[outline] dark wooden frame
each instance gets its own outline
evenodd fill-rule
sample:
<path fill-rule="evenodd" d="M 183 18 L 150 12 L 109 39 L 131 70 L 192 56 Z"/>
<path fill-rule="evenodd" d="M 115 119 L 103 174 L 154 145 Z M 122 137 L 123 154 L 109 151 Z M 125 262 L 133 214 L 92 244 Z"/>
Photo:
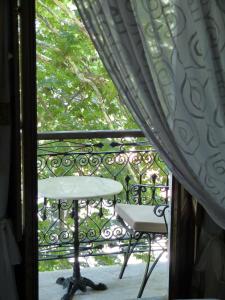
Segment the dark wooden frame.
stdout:
<path fill-rule="evenodd" d="M 191 289 L 193 270 L 195 255 L 196 240 L 195 217 L 196 212 L 193 198 L 173 176 L 172 187 L 172 194 L 171 217 L 171 229 L 170 244 L 169 289 L 169 299 L 182 299 L 191 298 Z"/>
<path fill-rule="evenodd" d="M 21 185 L 21 147 L 20 124 L 20 89 L 19 66 L 19 47 L 18 24 L 18 17 L 17 0 L 3 0 L 1 4 L 7 23 L 5 30 L 4 43 L 6 43 L 8 54 L 8 59 L 3 63 L 8 64 L 8 70 L 9 72 L 5 78 L 8 82 L 10 94 L 10 98 L 8 116 L 11 134 L 10 143 L 10 163 L 9 188 L 8 193 L 7 216 L 12 222 L 14 235 L 19 247 L 21 246 L 22 236 L 22 218 Z M 20 283 L 22 271 L 21 265 L 18 265 L 14 268 L 19 297 L 21 294 L 22 289 Z"/>
<path fill-rule="evenodd" d="M 19 54 L 18 33 L 17 0 L 5 1 L 8 6 L 8 11 L 9 35 L 8 39 L 9 47 L 9 51 L 11 54 L 9 61 L 10 99 L 10 116 L 11 136 L 11 140 L 10 167 L 9 190 L 8 198 L 9 197 L 7 210 L 7 214 L 12 220 L 15 235 L 17 242 L 21 241 L 22 234 L 22 230 L 21 201 L 21 163 L 20 156 L 21 158 L 20 135 L 20 105 L 19 82 Z"/>
<path fill-rule="evenodd" d="M 20 22 L 21 42 L 21 64 L 22 112 L 22 155 L 23 177 L 23 228 L 22 253 L 23 261 L 22 265 L 23 273 L 23 287 L 21 299 L 38 300 L 38 254 L 37 231 L 37 145 L 37 117 L 36 84 L 36 43 L 35 20 L 35 0 L 21 0 L 19 11 L 21 23 Z"/>
<path fill-rule="evenodd" d="M 18 8 L 18 0 L 3 0 L 0 5 L 4 11 L 5 24 L 6 28 L 3 34 L 4 42 L 7 48 L 7 54 L 4 63 L 8 65 L 9 74 L 5 74 L 5 80 L 8 80 L 10 95 L 10 102 L 8 106 L 8 110 L 3 117 L 6 117 L 11 129 L 10 152 L 10 160 L 9 199 L 7 209 L 7 216 L 12 220 L 14 233 L 17 242 L 20 250 L 22 260 L 21 264 L 15 267 L 15 275 L 18 289 L 19 299 L 38 300 L 38 288 L 37 247 L 37 204 L 36 199 L 37 189 L 36 150 L 37 139 L 36 130 L 36 64 L 35 57 L 36 53 L 35 44 L 35 0 L 21 0 Z M 23 199 L 21 199 L 21 185 L 23 192 Z"/>

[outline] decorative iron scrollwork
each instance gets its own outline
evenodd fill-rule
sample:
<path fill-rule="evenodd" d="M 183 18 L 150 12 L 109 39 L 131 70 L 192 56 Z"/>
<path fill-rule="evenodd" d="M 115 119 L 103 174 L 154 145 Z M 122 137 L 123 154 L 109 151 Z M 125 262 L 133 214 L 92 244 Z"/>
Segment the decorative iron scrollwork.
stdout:
<path fill-rule="evenodd" d="M 116 219 L 114 208 L 116 203 L 120 202 L 145 205 L 150 204 L 159 204 L 168 200 L 168 179 L 169 171 L 158 155 L 156 151 L 142 139 L 138 138 L 123 138 L 125 139 L 106 140 L 105 142 L 97 140 L 89 141 L 87 143 L 70 140 L 64 140 L 49 142 L 40 141 L 38 149 L 38 168 L 39 178 L 46 178 L 51 176 L 78 175 L 101 176 L 114 179 L 120 181 L 125 189 L 118 196 L 113 196 L 108 199 L 79 200 L 80 232 L 79 236 L 81 248 L 81 255 L 104 255 L 106 247 L 110 248 L 112 253 L 124 252 L 122 244 L 127 238 L 127 233 Z M 40 199 L 38 203 L 39 232 L 39 260 L 73 257 L 73 207 L 71 201 L 48 199 Z"/>

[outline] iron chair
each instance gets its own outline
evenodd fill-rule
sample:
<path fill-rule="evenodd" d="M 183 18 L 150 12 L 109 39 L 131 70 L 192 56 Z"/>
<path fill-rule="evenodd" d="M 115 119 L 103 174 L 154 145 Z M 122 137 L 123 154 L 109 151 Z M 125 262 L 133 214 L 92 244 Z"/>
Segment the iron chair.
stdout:
<path fill-rule="evenodd" d="M 169 205 L 168 204 L 150 205 L 142 205 L 120 204 L 116 204 L 115 209 L 117 216 L 117 218 L 123 226 L 127 231 L 129 235 L 129 243 L 124 258 L 124 260 L 119 277 L 121 280 L 122 278 L 129 259 L 135 248 L 138 244 L 141 239 L 145 237 L 147 238 L 149 246 L 148 247 L 148 257 L 144 274 L 143 278 L 138 294 L 137 298 L 141 298 L 145 287 L 149 278 L 157 263 L 163 254 L 167 250 L 167 246 L 160 246 L 160 252 L 156 258 L 151 266 L 150 265 L 151 256 L 152 248 L 152 243 L 157 240 L 157 237 L 165 237 L 167 240 L 168 234 L 168 225 L 167 221 L 168 217 L 168 213 L 167 213 Z M 135 242 L 132 245 L 132 240 Z M 167 241 L 165 244 L 167 245 Z"/>

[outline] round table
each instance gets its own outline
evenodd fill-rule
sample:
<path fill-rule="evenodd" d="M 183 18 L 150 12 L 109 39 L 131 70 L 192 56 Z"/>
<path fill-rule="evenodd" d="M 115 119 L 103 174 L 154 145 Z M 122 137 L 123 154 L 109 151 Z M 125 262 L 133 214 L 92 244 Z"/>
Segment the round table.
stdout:
<path fill-rule="evenodd" d="M 86 291 L 86 287 L 88 286 L 96 290 L 105 290 L 107 287 L 102 283 L 96 284 L 89 279 L 81 276 L 79 260 L 79 224 L 78 205 L 78 201 L 84 199 L 102 198 L 117 194 L 121 192 L 123 188 L 121 183 L 111 179 L 91 176 L 64 176 L 60 177 L 54 177 L 43 179 L 38 181 L 38 193 L 41 197 L 62 200 L 73 200 L 74 218 L 74 256 L 75 258 L 72 277 L 66 278 L 61 277 L 57 279 L 57 283 L 63 285 L 64 288 L 68 288 L 67 293 L 63 296 L 62 300 L 71 300 L 75 292 L 79 289 L 84 292 Z"/>

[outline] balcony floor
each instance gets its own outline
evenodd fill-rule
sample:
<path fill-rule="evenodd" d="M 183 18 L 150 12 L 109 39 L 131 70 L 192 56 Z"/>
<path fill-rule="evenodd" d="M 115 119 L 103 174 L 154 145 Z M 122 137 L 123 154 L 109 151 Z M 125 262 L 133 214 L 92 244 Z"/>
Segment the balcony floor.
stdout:
<path fill-rule="evenodd" d="M 81 270 L 82 275 L 95 281 L 96 283 L 101 282 L 105 283 L 108 287 L 108 289 L 104 291 L 95 291 L 88 289 L 86 293 L 79 292 L 78 290 L 74 299 L 79 300 L 135 300 L 141 283 L 145 267 L 145 264 L 141 263 L 142 264 L 129 264 L 125 271 L 124 276 L 122 280 L 118 279 L 118 275 L 120 270 L 120 265 L 99 267 L 83 268 Z M 168 262 L 165 254 L 158 263 L 149 280 L 143 294 L 142 300 L 152 299 L 163 300 L 167 300 L 168 288 Z M 63 276 L 68 277 L 72 275 L 72 270 L 58 270 L 60 271 L 44 272 L 39 272 L 39 300 L 60 300 L 65 293 L 62 287 L 54 283 L 57 278 Z"/>

